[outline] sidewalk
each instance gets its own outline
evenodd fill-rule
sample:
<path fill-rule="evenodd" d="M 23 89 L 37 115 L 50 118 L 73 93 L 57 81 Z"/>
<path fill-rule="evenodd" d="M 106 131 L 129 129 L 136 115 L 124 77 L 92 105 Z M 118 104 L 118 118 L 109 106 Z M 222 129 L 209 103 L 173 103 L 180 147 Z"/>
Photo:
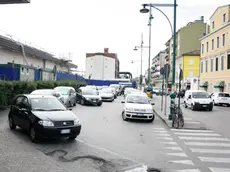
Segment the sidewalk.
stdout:
<path fill-rule="evenodd" d="M 169 95 L 167 98 L 167 102 L 166 115 L 165 114 L 165 95 L 163 101 L 163 107 L 161 112 L 161 96 L 158 96 L 154 95 L 154 96 L 151 101 L 155 103 L 154 108 L 155 112 L 168 126 L 168 127 L 172 128 L 172 121 L 167 119 L 170 113 L 170 99 Z M 183 114 L 184 118 L 184 124 L 185 122 L 183 129 L 203 130 L 207 129 L 207 127 L 205 125 L 198 121 L 193 120 L 192 118 L 187 116 L 184 112 L 182 107 Z M 176 104 L 178 101 L 178 99 L 176 99 Z M 183 106 L 183 103 L 181 103 L 181 106 Z"/>

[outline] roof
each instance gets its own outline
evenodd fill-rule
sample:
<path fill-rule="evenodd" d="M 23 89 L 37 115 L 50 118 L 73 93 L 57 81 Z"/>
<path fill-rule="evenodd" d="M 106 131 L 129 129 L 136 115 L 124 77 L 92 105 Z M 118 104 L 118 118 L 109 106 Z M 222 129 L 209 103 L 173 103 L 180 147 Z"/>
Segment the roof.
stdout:
<path fill-rule="evenodd" d="M 20 42 L 18 42 L 12 39 L 10 39 L 4 36 L 0 35 L 0 47 L 2 47 L 9 50 L 13 50 L 18 52 L 22 52 L 23 50 L 21 49 L 24 49 L 25 54 L 26 54 L 37 57 L 43 59 L 56 62 L 64 62 L 64 60 L 57 58 L 54 55 L 47 52 L 43 51 L 31 46 L 26 45 Z M 69 67 L 77 68 L 77 65 L 74 64 L 67 61 L 66 63 L 69 65 L 71 66 Z"/>
<path fill-rule="evenodd" d="M 230 4 L 227 5 L 219 6 L 214 12 L 211 16 L 210 19 L 212 18 L 215 13 L 216 13 L 219 8 L 228 7 L 230 7 Z"/>
<path fill-rule="evenodd" d="M 29 98 L 56 98 L 54 96 L 50 95 L 40 95 L 26 94 L 20 94 L 16 96 L 25 96 Z"/>
<path fill-rule="evenodd" d="M 185 55 L 192 56 L 200 56 L 200 50 L 196 50 L 182 54 L 182 56 L 187 56 Z"/>
<path fill-rule="evenodd" d="M 86 58 L 91 57 L 98 55 L 102 55 L 103 56 L 112 58 L 117 59 L 117 54 L 113 53 L 86 53 Z"/>

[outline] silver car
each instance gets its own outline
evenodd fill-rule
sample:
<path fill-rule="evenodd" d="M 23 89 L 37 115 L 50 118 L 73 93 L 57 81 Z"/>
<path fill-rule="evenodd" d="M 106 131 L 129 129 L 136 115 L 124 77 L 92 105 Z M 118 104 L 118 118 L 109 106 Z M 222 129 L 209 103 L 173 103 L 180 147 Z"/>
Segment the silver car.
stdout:
<path fill-rule="evenodd" d="M 73 87 L 63 86 L 57 86 L 59 87 L 55 87 L 54 90 L 61 93 L 63 95 L 64 99 L 64 104 L 68 107 L 76 106 L 76 92 L 74 88 Z"/>

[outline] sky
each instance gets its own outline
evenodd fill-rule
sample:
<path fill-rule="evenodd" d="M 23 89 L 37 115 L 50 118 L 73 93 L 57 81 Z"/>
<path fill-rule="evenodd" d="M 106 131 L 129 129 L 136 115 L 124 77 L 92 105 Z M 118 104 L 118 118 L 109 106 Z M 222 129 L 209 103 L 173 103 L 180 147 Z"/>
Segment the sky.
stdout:
<path fill-rule="evenodd" d="M 25 41 L 37 47 L 42 48 L 58 56 L 66 55 L 72 53 L 72 61 L 79 66 L 78 70 L 85 70 L 85 57 L 86 53 L 103 52 L 104 48 L 109 48 L 109 51 L 117 54 L 120 61 L 120 70 L 133 72 L 134 77 L 140 75 L 140 51 L 133 51 L 134 46 L 139 46 L 141 42 L 141 35 L 143 32 L 144 45 L 148 46 L 149 35 L 148 34 L 148 14 L 143 14 L 139 12 L 142 3 L 173 3 L 173 0 L 81 0 L 31 0 L 31 4 L 0 5 L 0 17 L 1 15 L 0 33 L 8 34 L 24 42 Z M 177 30 L 190 22 L 200 19 L 201 16 L 204 16 L 204 21 L 209 23 L 209 18 L 218 6 L 229 4 L 229 0 L 177 0 L 178 7 L 177 10 Z M 164 16 L 153 8 L 152 33 L 152 48 L 151 53 L 153 58 L 159 51 L 166 49 L 165 43 L 171 36 L 171 30 L 168 22 Z M 148 49 L 144 49 L 143 56 L 143 73 L 148 67 Z M 161 8 L 173 23 L 173 8 L 167 7 Z"/>

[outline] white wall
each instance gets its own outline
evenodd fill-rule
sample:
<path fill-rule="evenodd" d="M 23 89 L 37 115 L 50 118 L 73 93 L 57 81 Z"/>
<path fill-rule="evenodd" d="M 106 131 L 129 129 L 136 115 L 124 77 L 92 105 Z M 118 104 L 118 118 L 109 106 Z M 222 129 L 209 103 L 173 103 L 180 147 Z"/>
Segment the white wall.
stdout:
<path fill-rule="evenodd" d="M 87 57 L 86 60 L 86 70 L 85 77 L 88 78 L 92 73 L 91 79 L 115 79 L 115 59 L 108 57 L 106 57 L 102 55 L 98 55 L 91 57 Z"/>

